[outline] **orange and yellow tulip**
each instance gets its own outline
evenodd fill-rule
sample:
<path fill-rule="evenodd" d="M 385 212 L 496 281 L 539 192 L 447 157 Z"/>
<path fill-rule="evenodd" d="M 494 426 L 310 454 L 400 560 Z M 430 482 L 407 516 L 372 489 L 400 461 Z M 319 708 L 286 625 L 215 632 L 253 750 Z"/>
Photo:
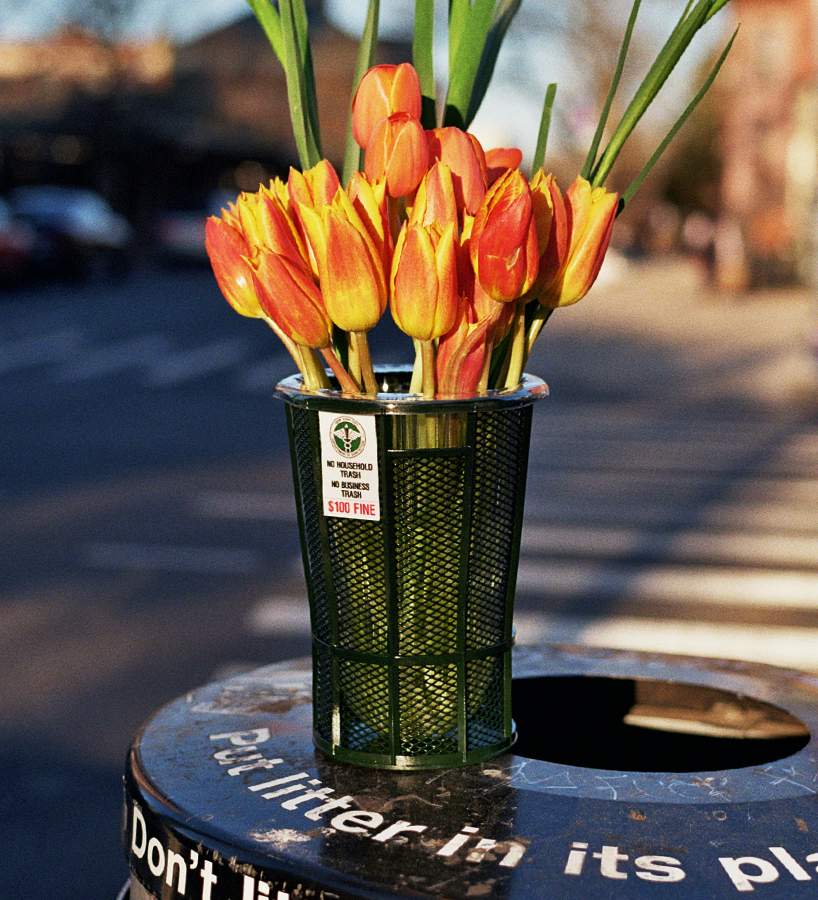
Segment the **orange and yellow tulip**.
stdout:
<path fill-rule="evenodd" d="M 386 191 L 386 180 L 382 178 L 370 183 L 362 172 L 354 172 L 347 193 L 353 207 L 380 256 L 384 271 L 389 269 L 393 246 L 392 236 L 389 225 Z"/>
<path fill-rule="evenodd" d="M 429 341 L 440 337 L 454 327 L 458 306 L 456 246 L 454 224 L 450 224 L 441 232 L 435 225 L 428 228 L 405 223 L 396 242 L 390 277 L 392 317 L 402 331 L 419 341 Z"/>
<path fill-rule="evenodd" d="M 518 169 L 522 161 L 522 151 L 517 148 L 493 148 L 485 152 L 487 171 L 487 183 L 489 187 L 508 169 Z"/>
<path fill-rule="evenodd" d="M 413 66 L 407 63 L 397 65 L 377 65 L 369 69 L 361 79 L 352 102 L 352 128 L 354 139 L 361 148 L 367 149 L 374 129 L 383 120 L 396 113 L 405 113 L 416 120 L 421 118 L 421 95 L 419 79 L 416 71 Z"/>
<path fill-rule="evenodd" d="M 321 293 L 305 264 L 297 262 L 275 252 L 261 252 L 253 268 L 253 277 L 260 304 L 264 311 L 286 336 L 299 345 L 317 349 L 328 347 L 331 342 L 331 324 L 324 305 Z"/>
<path fill-rule="evenodd" d="M 539 268 L 539 256 L 536 227 L 533 215 L 531 192 L 521 172 L 508 169 L 488 191 L 474 221 L 469 242 L 470 255 L 476 278 L 489 296 L 495 300 L 507 302 L 521 298 L 534 283 Z"/>
<path fill-rule="evenodd" d="M 428 226 L 434 224 L 442 228 L 449 224 L 458 225 L 458 211 L 451 169 L 444 163 L 438 161 L 431 166 L 418 187 L 408 221 L 413 225 Z"/>
<path fill-rule="evenodd" d="M 310 245 L 315 257 L 325 306 L 331 320 L 343 330 L 354 332 L 366 332 L 376 325 L 385 309 L 387 298 L 386 280 L 381 256 L 345 192 L 341 189 L 332 204 L 324 207 L 319 214 L 314 210 L 303 210 Z"/>
<path fill-rule="evenodd" d="M 565 193 L 569 214 L 570 242 L 565 265 L 561 274 L 550 290 L 540 296 L 541 305 L 553 308 L 574 304 L 584 297 L 591 288 L 597 277 L 609 245 L 618 207 L 619 197 L 616 192 L 609 192 L 603 187 L 593 188 L 587 180 L 579 175 Z"/>
<path fill-rule="evenodd" d="M 485 197 L 487 182 L 487 174 L 485 154 L 479 142 L 474 136 L 455 127 L 443 127 L 427 132 L 430 156 L 434 160 L 441 160 L 451 169 L 458 208 L 465 209 L 467 213 L 474 215 Z"/>
<path fill-rule="evenodd" d="M 239 196 L 236 206 L 241 229 L 253 254 L 259 252 L 262 248 L 273 251 L 294 260 L 307 260 L 306 248 L 297 226 L 281 199 L 280 190 L 274 190 L 271 183 L 271 187 L 260 186 L 256 193 L 243 193 Z"/>
<path fill-rule="evenodd" d="M 365 153 L 365 172 L 370 182 L 385 177 L 389 196 L 394 198 L 407 196 L 415 191 L 428 168 L 429 152 L 425 134 L 419 120 L 404 112 L 399 112 L 381 120 L 374 127 Z"/>
<path fill-rule="evenodd" d="M 545 174 L 541 168 L 535 175 L 531 182 L 533 213 L 536 225 L 540 255 L 539 273 L 530 294 L 538 298 L 552 296 L 555 291 L 559 289 L 570 246 L 570 231 L 569 212 L 567 202 L 553 174 Z"/>
<path fill-rule="evenodd" d="M 263 313 L 260 307 L 253 279 L 253 270 L 246 260 L 251 252 L 250 248 L 242 233 L 232 225 L 215 216 L 209 216 L 205 226 L 205 245 L 217 283 L 224 297 L 237 313 L 247 317 L 261 318 Z"/>
<path fill-rule="evenodd" d="M 439 396 L 468 396 L 476 393 L 485 364 L 487 355 L 490 351 L 489 342 L 491 330 L 491 324 L 487 319 L 479 322 L 470 321 L 469 306 L 465 298 L 462 298 L 455 325 L 438 343 L 436 362 L 436 374 L 437 392 Z"/>

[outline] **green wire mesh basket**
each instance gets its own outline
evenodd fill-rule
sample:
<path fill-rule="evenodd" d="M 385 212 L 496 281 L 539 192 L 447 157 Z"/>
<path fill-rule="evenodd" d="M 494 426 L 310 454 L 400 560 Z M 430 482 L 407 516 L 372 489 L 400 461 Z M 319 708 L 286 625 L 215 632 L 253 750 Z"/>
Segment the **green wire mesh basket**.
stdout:
<path fill-rule="evenodd" d="M 298 375 L 276 386 L 286 408 L 303 557 L 310 605 L 313 646 L 314 741 L 321 750 L 340 761 L 381 768 L 418 769 L 464 765 L 487 759 L 509 748 L 516 738 L 510 703 L 513 602 L 520 542 L 533 402 L 548 394 L 544 382 L 525 375 L 520 389 L 477 398 L 429 401 L 396 393 L 408 389 L 409 369 L 377 370 L 383 390 L 376 399 L 344 398 L 334 391 L 306 392 Z M 328 469 L 327 441 L 336 438 L 338 452 L 354 460 L 366 441 L 371 465 L 338 463 L 347 471 L 362 470 L 374 504 L 360 507 L 368 518 L 337 517 L 326 506 L 338 485 L 356 486 L 356 482 L 324 480 L 339 473 Z"/>

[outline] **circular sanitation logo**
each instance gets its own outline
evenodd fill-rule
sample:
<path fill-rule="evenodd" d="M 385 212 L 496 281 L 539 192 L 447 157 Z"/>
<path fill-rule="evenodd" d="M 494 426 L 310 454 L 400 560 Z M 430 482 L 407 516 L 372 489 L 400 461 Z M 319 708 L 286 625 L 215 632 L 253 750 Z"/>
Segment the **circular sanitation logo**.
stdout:
<path fill-rule="evenodd" d="M 334 420 L 330 428 L 330 437 L 333 445 L 339 454 L 348 458 L 358 456 L 364 449 L 366 442 L 365 432 L 353 417 L 341 417 Z"/>

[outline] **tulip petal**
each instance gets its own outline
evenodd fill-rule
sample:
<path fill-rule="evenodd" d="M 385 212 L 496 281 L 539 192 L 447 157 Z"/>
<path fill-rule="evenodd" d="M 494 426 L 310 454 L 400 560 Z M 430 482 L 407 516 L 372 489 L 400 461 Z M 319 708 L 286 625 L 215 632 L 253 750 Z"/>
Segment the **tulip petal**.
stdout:
<path fill-rule="evenodd" d="M 362 332 L 370 330 L 378 322 L 386 303 L 386 293 L 383 275 L 373 258 L 361 233 L 334 208 L 325 208 L 323 218 L 325 244 L 318 258 L 321 285 L 327 312 L 334 323 L 346 331 Z"/>
<path fill-rule="evenodd" d="M 299 345 L 320 349 L 328 346 L 331 341 L 331 324 L 327 315 L 320 292 L 304 266 L 276 253 L 269 252 L 261 254 L 254 273 L 254 280 L 262 308 L 287 336 Z"/>
<path fill-rule="evenodd" d="M 205 245 L 218 286 L 225 298 L 235 311 L 244 316 L 257 318 L 262 316 L 253 281 L 252 269 L 246 261 L 250 248 L 241 233 L 215 216 L 207 218 L 205 229 Z"/>

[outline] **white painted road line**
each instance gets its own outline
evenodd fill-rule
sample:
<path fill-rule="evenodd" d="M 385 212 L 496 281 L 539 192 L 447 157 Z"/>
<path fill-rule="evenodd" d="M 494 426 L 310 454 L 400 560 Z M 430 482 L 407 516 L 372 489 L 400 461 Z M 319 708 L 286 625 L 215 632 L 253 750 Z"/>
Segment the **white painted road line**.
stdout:
<path fill-rule="evenodd" d="M 147 334 L 112 343 L 98 349 L 89 350 L 76 358 L 72 363 L 61 368 L 55 375 L 55 380 L 59 382 L 75 382 L 105 376 L 131 368 L 140 367 L 152 358 L 168 353 L 170 347 L 168 339 L 160 334 Z"/>
<path fill-rule="evenodd" d="M 628 527 L 614 528 L 589 525 L 546 525 L 530 524 L 523 529 L 522 552 L 531 553 L 582 556 L 593 559 L 638 556 L 661 559 L 668 562 L 715 563 L 730 565 L 780 566 L 818 570 L 818 537 L 740 532 L 718 533 L 692 529 L 666 532 Z"/>
<path fill-rule="evenodd" d="M 517 586 L 519 592 L 563 600 L 582 598 L 629 600 L 655 604 L 669 603 L 756 608 L 801 610 L 818 612 L 818 572 L 788 571 L 724 567 L 676 566 L 661 564 L 642 567 L 635 565 L 606 563 L 587 560 L 568 562 L 551 559 L 544 561 L 522 558 L 520 565 Z"/>
<path fill-rule="evenodd" d="M 0 374 L 6 373 L 33 366 L 63 361 L 77 353 L 83 337 L 76 329 L 64 329 L 53 333 L 20 340 L 0 343 Z"/>
<path fill-rule="evenodd" d="M 242 390 L 257 393 L 265 393 L 271 395 L 276 384 L 285 374 L 292 370 L 293 363 L 285 353 L 280 353 L 274 356 L 258 361 L 241 372 L 236 381 L 237 386 Z"/>
<path fill-rule="evenodd" d="M 251 609 L 245 620 L 245 627 L 252 634 L 258 636 L 269 636 L 278 634 L 292 636 L 308 636 L 310 632 L 309 609 L 306 593 L 300 596 L 278 595 L 261 600 Z"/>
<path fill-rule="evenodd" d="M 199 514 L 215 518 L 242 520 L 275 521 L 295 521 L 296 517 L 295 499 L 291 493 L 279 494 L 252 492 L 205 491 L 197 495 L 193 500 L 194 511 Z"/>
<path fill-rule="evenodd" d="M 540 645 L 547 642 L 577 644 L 594 647 L 748 660 L 791 668 L 814 671 L 818 670 L 818 629 L 775 626 L 756 627 L 744 625 L 694 622 L 683 620 L 659 620 L 631 617 L 608 617 L 604 618 L 561 616 L 550 617 L 526 611 L 516 614 L 517 642 L 524 645 Z"/>
<path fill-rule="evenodd" d="M 528 479 L 529 495 L 533 498 L 540 494 L 546 497 L 559 498 L 573 503 L 577 498 L 604 497 L 627 498 L 628 502 L 645 500 L 672 503 L 676 499 L 689 503 L 701 498 L 702 502 L 718 501 L 722 502 L 767 501 L 818 506 L 818 478 L 786 478 L 745 476 L 727 479 L 724 475 L 688 472 L 632 471 L 588 469 L 560 470 L 553 466 L 537 466 L 536 461 L 532 466 Z"/>
<path fill-rule="evenodd" d="M 576 525 L 586 523 L 606 527 L 624 525 L 644 528 L 695 527 L 705 532 L 711 529 L 741 530 L 745 533 L 770 532 L 818 536 L 818 507 L 811 504 L 800 506 L 785 503 L 731 502 L 706 503 L 699 508 L 696 504 L 631 501 L 628 497 L 591 498 L 579 497 L 569 507 L 565 502 L 544 497 L 530 498 L 526 506 L 526 522 L 523 535 L 535 522 L 557 526 L 563 523 Z"/>
<path fill-rule="evenodd" d="M 211 547 L 160 546 L 135 543 L 95 543 L 86 546 L 82 555 L 87 564 L 93 567 L 106 569 L 200 573 L 248 574 L 260 569 L 261 560 L 259 555 L 249 550 Z"/>
<path fill-rule="evenodd" d="M 164 387 L 206 376 L 231 367 L 244 359 L 248 351 L 248 345 L 244 340 L 233 338 L 212 342 L 192 350 L 174 353 L 162 360 L 148 360 L 148 371 L 146 375 L 146 384 L 155 387 Z"/>

